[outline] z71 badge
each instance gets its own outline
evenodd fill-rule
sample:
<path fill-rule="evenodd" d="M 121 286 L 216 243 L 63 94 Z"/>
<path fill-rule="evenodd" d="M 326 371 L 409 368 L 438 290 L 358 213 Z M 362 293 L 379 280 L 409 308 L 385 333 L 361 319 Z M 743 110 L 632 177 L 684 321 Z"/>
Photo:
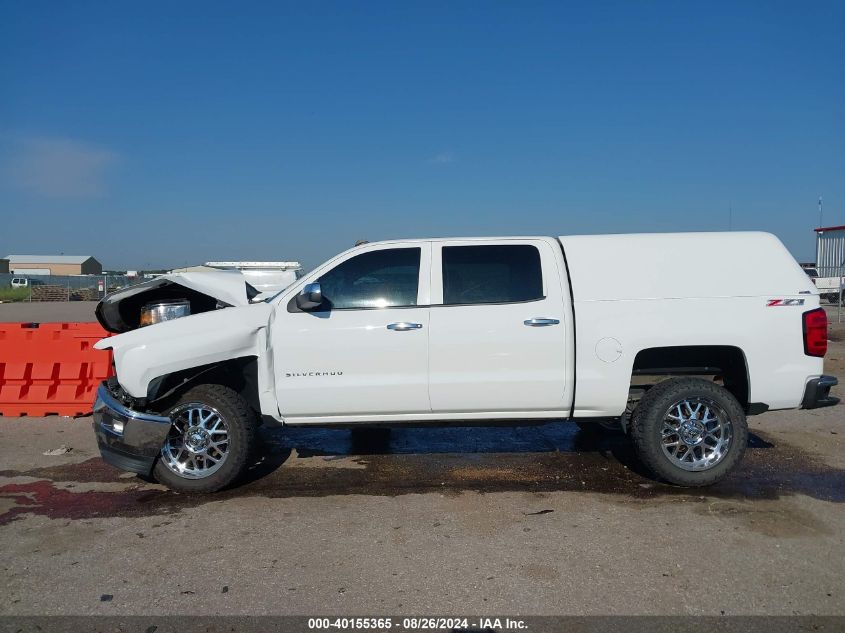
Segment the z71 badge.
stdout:
<path fill-rule="evenodd" d="M 768 299 L 767 302 L 767 307 L 788 306 L 804 306 L 805 300 L 803 299 Z"/>

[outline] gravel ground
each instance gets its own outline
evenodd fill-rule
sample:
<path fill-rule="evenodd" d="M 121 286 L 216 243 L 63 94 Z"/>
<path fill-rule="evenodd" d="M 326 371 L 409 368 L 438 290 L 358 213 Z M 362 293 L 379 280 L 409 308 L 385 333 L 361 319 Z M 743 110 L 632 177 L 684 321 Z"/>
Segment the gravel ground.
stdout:
<path fill-rule="evenodd" d="M 845 614 L 845 408 L 841 406 L 807 412 L 776 412 L 751 418 L 752 441 L 741 469 L 720 485 L 691 492 L 658 484 L 642 471 L 622 438 L 589 439 L 567 423 L 521 428 L 399 429 L 389 433 L 296 429 L 263 432 L 263 449 L 245 485 L 208 498 L 179 495 L 104 465 L 98 457 L 88 418 L 4 418 L 0 423 L 0 613 L 5 614 L 441 614 Z M 834 327 L 826 371 L 845 379 L 845 327 Z M 51 457 L 42 453 L 63 445 L 71 452 Z"/>

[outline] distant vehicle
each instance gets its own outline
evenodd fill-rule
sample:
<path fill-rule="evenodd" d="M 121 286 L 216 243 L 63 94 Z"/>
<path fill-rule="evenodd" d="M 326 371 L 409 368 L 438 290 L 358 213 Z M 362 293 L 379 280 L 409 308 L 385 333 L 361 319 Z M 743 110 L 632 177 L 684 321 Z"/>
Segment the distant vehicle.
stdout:
<path fill-rule="evenodd" d="M 821 298 L 834 305 L 839 300 L 840 288 L 845 289 L 845 285 L 840 277 L 820 277 L 817 268 L 803 268 L 804 271 L 816 287 Z"/>
<path fill-rule="evenodd" d="M 31 279 L 24 277 L 13 277 L 10 284 L 12 288 L 24 288 L 36 285 L 43 285 L 43 281 L 35 279 Z"/>

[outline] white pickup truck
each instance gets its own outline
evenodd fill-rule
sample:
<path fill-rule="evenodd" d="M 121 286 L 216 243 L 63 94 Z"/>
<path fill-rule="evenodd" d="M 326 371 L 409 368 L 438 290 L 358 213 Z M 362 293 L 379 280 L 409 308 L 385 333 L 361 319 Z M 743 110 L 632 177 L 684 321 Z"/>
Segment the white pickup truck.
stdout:
<path fill-rule="evenodd" d="M 364 244 L 338 255 L 272 297 L 261 301 L 238 273 L 189 273 L 166 276 L 110 294 L 96 307 L 100 323 L 117 335 L 99 341 L 98 349 L 112 348 L 117 376 L 101 386 L 94 407 L 94 426 L 103 458 L 121 469 L 153 475 L 162 483 L 181 491 L 210 492 L 231 484 L 248 465 L 258 424 L 364 427 L 373 425 L 521 423 L 571 419 L 587 433 L 615 425 L 628 434 L 642 460 L 658 478 L 682 486 L 704 486 L 723 479 L 741 460 L 748 438 L 746 416 L 776 409 L 814 408 L 838 403 L 829 393 L 837 379 L 822 374 L 828 322 L 813 284 L 776 237 L 763 233 L 691 233 L 630 235 L 399 240 Z M 751 270 L 737 278 L 733 255 L 741 252 Z"/>

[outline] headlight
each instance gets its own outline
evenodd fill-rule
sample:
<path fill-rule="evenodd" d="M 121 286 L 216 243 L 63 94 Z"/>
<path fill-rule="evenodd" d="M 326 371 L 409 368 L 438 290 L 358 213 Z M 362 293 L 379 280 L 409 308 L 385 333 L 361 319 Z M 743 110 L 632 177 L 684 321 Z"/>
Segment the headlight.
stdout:
<path fill-rule="evenodd" d="M 190 303 L 186 300 L 170 300 L 168 301 L 158 301 L 146 304 L 141 311 L 139 326 L 142 327 L 190 315 Z"/>

